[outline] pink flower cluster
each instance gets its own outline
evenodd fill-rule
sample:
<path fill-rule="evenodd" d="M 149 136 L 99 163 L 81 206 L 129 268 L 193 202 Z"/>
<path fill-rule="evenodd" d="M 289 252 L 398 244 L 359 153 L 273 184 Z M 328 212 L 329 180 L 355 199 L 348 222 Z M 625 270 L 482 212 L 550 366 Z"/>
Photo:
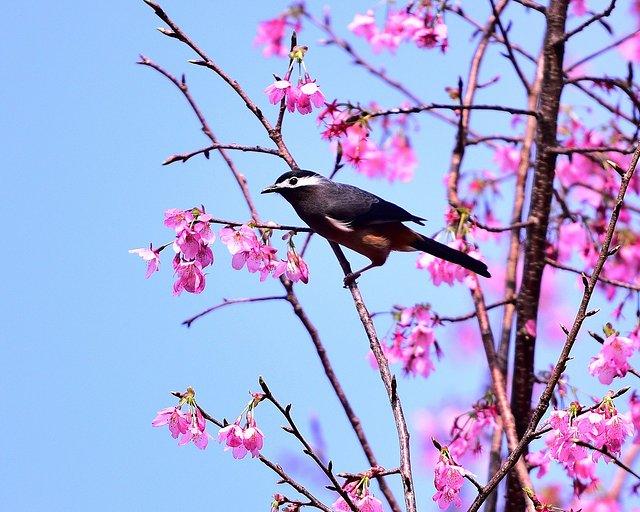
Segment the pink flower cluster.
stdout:
<path fill-rule="evenodd" d="M 152 427 L 159 427 L 167 425 L 171 434 L 174 439 L 178 439 L 178 445 L 182 446 L 191 442 L 198 448 L 203 450 L 207 447 L 210 436 L 206 429 L 206 422 L 202 414 L 195 401 L 195 393 L 191 387 L 183 395 L 178 405 L 159 410 L 152 422 Z M 182 406 L 187 404 L 189 410 L 185 412 L 181 410 Z"/>
<path fill-rule="evenodd" d="M 261 281 L 263 281 L 270 275 L 277 278 L 284 274 L 293 282 L 301 281 L 308 284 L 309 274 L 307 263 L 295 251 L 291 243 L 287 255 L 287 260 L 277 260 L 277 249 L 259 240 L 254 230 L 245 224 L 238 228 L 226 227 L 220 231 L 220 240 L 228 249 L 232 257 L 232 268 L 239 270 L 246 266 L 247 270 L 252 273 L 259 272 Z"/>
<path fill-rule="evenodd" d="M 455 282 L 464 282 L 469 288 L 473 288 L 474 282 L 469 271 L 459 265 L 444 260 L 427 253 L 421 253 L 416 262 L 417 269 L 426 269 L 429 273 L 434 285 L 439 287 L 443 282 L 452 287 Z M 461 238 L 457 238 L 448 244 L 452 248 L 462 251 L 466 251 L 468 244 Z M 467 252 L 469 255 L 477 259 L 481 259 L 481 256 L 477 250 Z"/>
<path fill-rule="evenodd" d="M 251 401 L 244 412 L 239 416 L 233 424 L 226 425 L 219 430 L 218 437 L 219 442 L 225 445 L 225 451 L 231 450 L 232 454 L 235 459 L 242 459 L 249 453 L 254 457 L 258 457 L 263 446 L 264 442 L 264 435 L 257 425 L 255 420 L 254 413 L 255 407 L 265 396 L 259 393 L 253 393 Z M 246 417 L 245 426 L 241 428 L 241 424 L 243 415 Z"/>
<path fill-rule="evenodd" d="M 287 34 L 293 31 L 299 32 L 302 27 L 298 9 L 292 8 L 275 18 L 260 22 L 257 28 L 257 33 L 254 39 L 254 45 L 258 46 L 263 45 L 262 54 L 266 57 L 276 56 L 283 57 L 287 55 L 289 51 L 288 41 L 285 41 Z"/>
<path fill-rule="evenodd" d="M 343 488 L 347 493 L 356 507 L 361 512 L 383 512 L 382 504 L 380 500 L 374 497 L 369 490 L 369 478 L 365 477 L 360 480 L 347 483 Z M 351 509 L 343 497 L 339 497 L 332 505 L 333 510 L 343 512 L 351 512 Z"/>
<path fill-rule="evenodd" d="M 539 468 L 538 477 L 543 476 L 548 468 L 548 461 L 553 460 L 559 462 L 570 477 L 574 479 L 574 487 L 577 492 L 597 487 L 598 481 L 595 471 L 596 464 L 601 457 L 608 463 L 610 458 L 579 443 L 584 443 L 599 449 L 603 449 L 616 456 L 620 455 L 622 444 L 634 431 L 634 426 L 628 414 L 619 414 L 611 399 L 606 397 L 597 408 L 583 414 L 579 414 L 580 406 L 574 402 L 568 410 L 558 410 L 553 412 L 548 421 L 552 429 L 545 439 L 546 449 L 530 454 L 528 461 Z"/>
<path fill-rule="evenodd" d="M 389 134 L 378 144 L 370 138 L 370 128 L 371 122 L 364 122 L 360 117 L 367 114 L 361 111 L 355 112 L 350 109 L 341 110 L 333 103 L 320 113 L 318 120 L 326 126 L 322 134 L 323 138 L 335 141 L 335 145 L 339 144 L 344 160 L 364 175 L 373 178 L 385 178 L 391 182 L 398 181 L 407 182 L 412 179 L 418 163 L 405 129 L 406 121 L 400 117 L 393 122 L 388 120 L 382 121 L 385 134 Z M 372 110 L 377 110 L 376 106 L 372 104 Z"/>
<path fill-rule="evenodd" d="M 173 262 L 173 267 L 177 277 L 173 287 L 173 295 L 179 295 L 183 290 L 195 294 L 201 293 L 204 289 L 206 283 L 203 269 L 213 264 L 214 256 L 209 244 L 213 242 L 215 238 L 209 223 L 212 217 L 204 211 L 204 206 L 202 209 L 194 208 L 190 210 L 170 209 L 164 212 L 164 225 L 175 230 L 176 236 L 173 246 L 176 253 Z"/>
<path fill-rule="evenodd" d="M 419 375 L 427 378 L 435 368 L 430 355 L 432 348 L 439 357 L 439 347 L 435 337 L 434 327 L 437 322 L 431 312 L 429 306 L 421 305 L 416 305 L 408 308 L 400 308 L 397 314 L 397 321 L 394 327 L 390 345 L 383 343 L 382 348 L 390 364 L 401 363 L 405 373 L 412 376 Z M 375 365 L 375 359 L 370 355 L 371 362 Z"/>
<path fill-rule="evenodd" d="M 440 509 L 445 510 L 452 504 L 459 508 L 461 504 L 460 491 L 463 485 L 465 472 L 462 467 L 455 465 L 445 449 L 441 453 L 440 457 L 435 466 L 434 480 L 434 484 L 436 491 L 432 498 L 438 505 Z"/>
<path fill-rule="evenodd" d="M 289 71 L 284 79 L 278 79 L 267 87 L 265 91 L 271 104 L 278 104 L 284 97 L 288 111 L 293 112 L 297 110 L 300 114 L 308 114 L 312 112 L 314 106 L 318 108 L 325 106 L 325 97 L 314 79 L 313 80 L 307 72 L 298 81 L 297 86 L 293 86 L 290 80 L 290 76 L 291 72 Z"/>
<path fill-rule="evenodd" d="M 629 401 L 630 412 L 633 425 L 635 429 L 636 434 L 633 442 L 636 444 L 640 444 L 640 398 L 636 392 L 634 392 L 631 397 Z"/>
<path fill-rule="evenodd" d="M 602 384 L 611 384 L 614 377 L 624 377 L 630 369 L 630 365 L 628 360 L 640 347 L 639 339 L 635 336 L 631 338 L 620 336 L 614 333 L 605 339 L 601 349 L 596 356 L 592 358 L 589 367 L 589 373 L 598 378 Z"/>
<path fill-rule="evenodd" d="M 487 396 L 476 403 L 471 411 L 457 417 L 451 430 L 451 441 L 448 446 L 448 450 L 453 457 L 458 460 L 469 453 L 476 455 L 482 451 L 481 441 L 484 435 L 491 432 L 496 423 L 498 417 L 498 413 L 494 398 L 491 393 L 487 393 Z"/>
<path fill-rule="evenodd" d="M 373 10 L 369 10 L 364 14 L 356 14 L 352 22 L 348 25 L 348 29 L 356 35 L 364 38 L 370 43 L 374 52 L 378 53 L 384 50 L 395 51 L 403 42 L 412 42 L 419 48 L 430 48 L 439 47 L 444 53 L 448 45 L 448 32 L 447 27 L 439 14 L 434 15 L 429 7 L 422 2 L 414 11 L 409 10 L 413 3 L 402 9 L 398 10 L 388 10 L 383 29 L 378 28 Z"/>

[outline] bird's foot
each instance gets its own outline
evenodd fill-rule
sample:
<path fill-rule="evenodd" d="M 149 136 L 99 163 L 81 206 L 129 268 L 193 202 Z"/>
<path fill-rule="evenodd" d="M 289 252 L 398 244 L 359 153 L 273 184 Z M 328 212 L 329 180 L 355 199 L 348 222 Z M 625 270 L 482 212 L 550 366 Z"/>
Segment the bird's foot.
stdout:
<path fill-rule="evenodd" d="M 343 281 L 344 283 L 344 288 L 348 288 L 351 284 L 355 283 L 356 279 L 360 277 L 361 273 L 362 272 L 356 272 L 354 273 L 350 273 L 345 276 Z"/>

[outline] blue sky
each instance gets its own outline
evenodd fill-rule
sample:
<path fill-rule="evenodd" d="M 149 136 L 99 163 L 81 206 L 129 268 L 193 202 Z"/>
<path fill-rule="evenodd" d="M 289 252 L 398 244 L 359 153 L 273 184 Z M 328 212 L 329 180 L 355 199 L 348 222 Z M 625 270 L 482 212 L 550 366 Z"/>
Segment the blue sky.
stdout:
<path fill-rule="evenodd" d="M 0 385 L 7 403 L 1 431 L 0 503 L 13 510 L 175 510 L 229 507 L 238 510 L 266 510 L 277 479 L 253 460 L 234 461 L 214 443 L 203 454 L 192 447 L 177 448 L 166 432 L 150 428 L 156 410 L 172 404 L 168 391 L 193 385 L 203 406 L 218 417 L 235 418 L 262 374 L 282 401 L 293 403 L 296 417 L 306 429 L 310 415 L 319 415 L 335 467 L 350 471 L 364 470 L 365 462 L 336 399 L 332 396 L 309 340 L 285 303 L 250 304 L 227 308 L 186 329 L 180 321 L 222 299 L 280 293 L 277 280 L 259 284 L 255 275 L 232 271 L 225 247 L 215 244 L 216 262 L 203 295 L 172 297 L 170 262 L 165 258 L 162 271 L 146 282 L 142 265 L 127 249 L 168 241 L 171 234 L 161 224 L 164 209 L 202 204 L 219 217 L 247 220 L 247 212 L 223 162 L 214 155 L 163 168 L 160 164 L 169 154 L 196 149 L 208 144 L 180 94 L 161 76 L 133 63 L 142 52 L 179 76 L 183 71 L 220 141 L 268 145 L 264 133 L 239 100 L 211 73 L 185 63 L 193 54 L 154 29 L 161 24 L 141 1 L 8 3 L 3 9 L 5 43 L 0 49 L 2 107 L 3 173 L 0 208 L 7 232 L 0 354 Z M 324 241 L 314 240 L 309 252 L 311 284 L 298 287 L 300 298 L 316 326 L 382 464 L 391 467 L 397 459 L 394 428 L 379 379 L 366 362 L 367 345 L 349 296 L 342 288 L 339 269 Z M 166 10 L 274 117 L 262 90 L 286 64 L 278 59 L 263 59 L 252 43 L 257 22 L 280 13 L 286 2 L 165 1 Z M 413 140 L 421 164 L 412 185 L 371 182 L 347 169 L 341 179 L 364 186 L 429 219 L 429 233 L 442 227 L 445 202 L 441 184 L 453 142 L 451 129 L 424 115 Z M 431 302 L 438 312 L 453 314 L 470 311 L 470 301 L 463 287 L 437 289 L 414 266 L 415 257 L 401 253 L 360 281 L 370 310 L 384 310 L 397 303 Z M 482 394 L 485 377 L 480 352 L 463 353 L 454 333 L 443 337 L 446 360 L 432 378 L 401 381 L 400 390 L 410 417 L 417 408 L 442 406 Z M 426 101 L 448 101 L 443 87 L 454 84 L 471 47 L 468 31 L 451 16 L 451 49 L 446 55 L 403 48 L 396 59 L 373 56 L 360 40 L 357 48 L 409 84 Z M 306 63 L 328 96 L 396 106 L 403 98 L 353 67 L 337 49 L 318 46 L 318 32 L 304 28 L 299 40 L 312 46 Z M 319 136 L 314 116 L 296 116 L 285 121 L 285 136 L 294 155 L 304 167 L 327 171 L 334 157 Z M 284 170 L 281 160 L 265 155 L 233 155 L 255 194 Z M 502 100 L 513 106 L 523 101 L 502 58 L 492 51 L 483 76 L 506 75 L 499 87 L 481 93 L 482 101 Z M 277 429 L 282 420 L 268 407 L 259 407 L 258 419 L 267 435 L 266 455 L 276 459 L 289 457 L 293 442 Z M 255 195 L 262 217 L 284 223 L 299 223 L 291 209 L 276 197 Z M 354 12 L 370 5 L 360 1 L 334 9 L 334 24 L 343 33 Z M 424 510 L 431 510 L 431 473 L 418 469 L 418 494 Z M 477 129 L 509 130 L 509 117 L 478 114 Z M 478 148 L 467 159 L 468 169 L 491 168 L 491 155 Z M 574 365 L 583 369 L 594 348 L 578 352 Z M 613 73 L 625 64 L 614 55 L 603 61 Z M 578 53 L 599 43 L 583 37 L 572 50 Z M 536 14 L 518 14 L 522 22 L 535 28 Z M 534 29 L 522 37 L 535 48 Z M 322 3 L 309 1 L 310 8 L 321 13 Z M 469 11 L 482 17 L 486 11 L 476 5 Z M 577 296 L 567 292 L 565 302 L 575 305 Z M 378 323 L 382 334 L 389 325 L 383 317 Z M 465 379 L 454 369 L 465 364 Z M 595 394 L 605 391 L 588 380 Z M 568 290 L 575 290 L 573 278 L 567 278 Z M 551 361 L 554 351 L 540 359 Z M 616 23 L 627 25 L 621 14 Z"/>

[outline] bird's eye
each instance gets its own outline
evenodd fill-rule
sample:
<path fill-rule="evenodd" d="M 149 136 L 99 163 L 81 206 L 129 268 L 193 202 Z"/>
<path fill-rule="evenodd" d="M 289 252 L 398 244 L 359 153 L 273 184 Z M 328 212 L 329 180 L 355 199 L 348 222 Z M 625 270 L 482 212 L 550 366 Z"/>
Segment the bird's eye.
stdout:
<path fill-rule="evenodd" d="M 290 185 L 296 185 L 298 181 L 299 180 L 295 177 L 291 177 L 289 181 Z"/>

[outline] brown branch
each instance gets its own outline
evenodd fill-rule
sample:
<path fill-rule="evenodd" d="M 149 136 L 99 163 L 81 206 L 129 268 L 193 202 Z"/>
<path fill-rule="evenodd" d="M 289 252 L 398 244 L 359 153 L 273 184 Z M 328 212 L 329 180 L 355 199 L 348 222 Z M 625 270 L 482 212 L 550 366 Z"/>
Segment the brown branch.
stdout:
<path fill-rule="evenodd" d="M 412 107 L 396 108 L 372 112 L 368 112 L 363 110 L 363 114 L 370 118 L 417 113 L 438 109 L 442 109 L 455 111 L 464 110 L 479 110 L 501 112 L 517 115 L 535 116 L 539 115 L 535 111 L 513 107 L 508 107 L 495 104 L 482 104 L 478 105 L 468 104 L 450 104 L 432 103 L 430 104 L 423 104 Z"/>
<path fill-rule="evenodd" d="M 299 493 L 304 496 L 310 501 L 309 505 L 324 511 L 325 512 L 332 512 L 332 509 L 325 505 L 312 494 L 308 489 L 288 475 L 279 464 L 273 462 L 261 454 L 258 458 L 262 463 L 274 471 L 282 479 L 280 483 L 286 483 Z M 219 428 L 225 427 L 225 424 L 212 416 L 199 405 L 196 405 L 198 409 L 206 420 L 210 422 Z M 171 394 L 179 398 L 182 398 L 182 393 L 178 392 L 172 392 Z"/>
<path fill-rule="evenodd" d="M 475 310 L 471 312 L 464 315 L 457 316 L 453 317 L 441 317 L 436 314 L 436 320 L 440 322 L 447 322 L 454 323 L 468 320 L 473 318 L 477 316 L 477 311 Z M 512 303 L 514 301 L 506 300 L 502 300 L 486 306 L 487 311 Z"/>
<path fill-rule="evenodd" d="M 491 232 L 496 232 L 517 231 L 530 225 L 530 221 L 524 222 L 518 222 L 511 224 L 507 226 L 491 226 L 484 224 L 478 220 L 474 218 L 470 219 L 471 223 L 481 229 Z"/>
<path fill-rule="evenodd" d="M 513 67 L 525 90 L 528 96 L 530 94 L 531 88 L 520 67 L 509 39 L 507 31 L 504 27 L 500 18 L 500 13 L 497 12 L 494 0 L 489 0 L 495 20 L 504 41 L 504 45 L 507 51 L 508 58 L 511 62 Z"/>
<path fill-rule="evenodd" d="M 584 447 L 598 452 L 610 458 L 613 463 L 620 468 L 633 476 L 639 480 L 640 480 L 640 475 L 637 473 L 613 454 L 606 447 L 597 447 L 589 443 L 583 441 L 577 440 L 576 445 Z"/>
<path fill-rule="evenodd" d="M 616 1 L 618 0 L 611 0 L 609 6 L 603 11 L 599 13 L 594 15 L 578 26 L 572 30 L 565 33 L 559 43 L 563 43 L 589 26 L 594 23 L 610 15 L 615 7 Z"/>
<path fill-rule="evenodd" d="M 211 130 L 202 112 L 189 91 L 184 75 L 180 82 L 176 77 L 160 66 L 146 57 L 142 55 L 137 63 L 154 69 L 171 81 L 181 92 L 189 104 L 192 110 L 200 122 L 203 133 L 209 138 L 214 145 L 218 143 L 217 139 Z M 242 194 L 254 220 L 258 220 L 256 209 L 246 183 L 244 176 L 236 169 L 234 164 L 227 154 L 225 149 L 219 148 L 218 151 L 225 162 L 231 170 L 236 181 L 241 190 Z M 145 3 L 150 3 L 146 0 Z"/>
<path fill-rule="evenodd" d="M 557 131 L 560 100 L 564 84 L 563 79 L 564 37 L 569 0 L 551 0 L 546 15 L 547 22 L 543 47 L 543 61 L 536 133 L 536 156 L 528 220 L 533 223 L 528 227 L 524 251 L 524 267 L 516 307 L 517 312 L 515 346 L 511 399 L 511 406 L 515 419 L 518 438 L 522 439 L 529 421 L 534 380 L 534 361 L 536 337 L 527 327 L 528 323 L 537 321 L 547 233 L 552 199 L 557 153 L 549 152 L 548 148 L 557 146 Z M 521 510 L 524 504 L 521 482 L 512 473 L 507 484 L 506 508 L 510 510 Z"/>
<path fill-rule="evenodd" d="M 616 146 L 588 147 L 563 147 L 553 147 L 549 148 L 549 151 L 559 154 L 564 154 L 568 155 L 573 154 L 602 153 L 606 152 L 610 152 L 622 154 L 629 154 L 633 153 L 633 149 L 624 149 Z"/>
<path fill-rule="evenodd" d="M 351 281 L 347 286 L 351 293 L 359 317 L 367 335 L 371 349 L 376 360 L 381 378 L 386 390 L 394 417 L 400 449 L 400 471 L 404 492 L 406 512 L 416 512 L 417 509 L 410 456 L 410 438 L 402 406 L 397 391 L 397 380 L 390 372 L 388 363 L 376 333 L 375 327 L 361 295 L 360 291 L 355 281 Z M 339 245 L 330 242 L 332 248 L 345 275 L 351 274 L 351 267 Z"/>
<path fill-rule="evenodd" d="M 629 167 L 622 180 L 614 208 L 607 228 L 603 245 L 592 275 L 585 287 L 579 308 L 557 362 L 552 371 L 547 384 L 540 397 L 538 404 L 532 413 L 525 432 L 516 448 L 512 450 L 508 458 L 498 471 L 485 486 L 483 491 L 473 502 L 468 512 L 477 512 L 486 498 L 506 475 L 516 463 L 530 442 L 540 434 L 536 432 L 536 427 L 548 408 L 555 388 L 566 367 L 572 349 L 584 321 L 587 317 L 587 309 L 601 272 L 607 259 L 619 216 L 629 184 L 634 173 L 640 157 L 640 145 L 638 145 Z M 627 388 L 618 392 L 617 396 L 627 391 Z"/>
<path fill-rule="evenodd" d="M 621 38 L 602 48 L 592 53 L 577 61 L 570 66 L 565 69 L 565 74 L 569 74 L 573 70 L 583 64 L 584 64 L 590 60 L 599 56 L 613 49 L 635 36 L 640 30 L 640 29 L 626 35 Z"/>
<path fill-rule="evenodd" d="M 546 13 L 546 8 L 542 5 L 532 0 L 514 0 L 515 3 L 518 3 L 524 6 L 524 7 L 531 8 L 537 11 L 542 13 Z"/>
<path fill-rule="evenodd" d="M 640 291 L 640 285 L 634 285 L 630 283 L 613 279 L 608 278 L 603 276 L 598 276 L 598 282 L 604 283 L 621 288 L 627 289 L 635 291 Z M 575 268 L 568 266 L 550 258 L 545 258 L 545 263 L 555 268 L 567 271 L 580 275 L 586 276 L 589 280 L 592 276 L 585 272 Z"/>
<path fill-rule="evenodd" d="M 249 303 L 280 300 L 286 300 L 287 296 L 267 296 L 265 297 L 239 298 L 235 299 L 228 299 L 224 298 L 222 303 L 212 306 L 182 322 L 182 324 L 189 328 L 193 322 L 206 315 L 224 307 L 236 304 L 245 303 Z"/>
<path fill-rule="evenodd" d="M 292 231 L 298 233 L 304 232 L 309 233 L 313 232 L 310 228 L 290 225 L 284 225 L 273 223 L 264 224 L 262 223 L 256 223 L 255 221 L 245 222 L 232 221 L 221 219 L 213 218 L 208 221 L 211 223 L 236 227 L 244 225 L 248 225 L 254 228 L 266 230 L 275 230 Z"/>
<path fill-rule="evenodd" d="M 628 472 L 622 469 L 617 472 L 614 478 L 607 494 L 609 497 L 617 501 L 619 500 Z M 640 453 L 640 444 L 633 443 L 629 448 L 625 456 L 625 464 L 631 467 Z"/>
<path fill-rule="evenodd" d="M 235 144 L 222 144 L 218 143 L 189 153 L 176 154 L 169 156 L 166 160 L 162 162 L 162 165 L 168 165 L 179 161 L 183 163 L 195 156 L 201 154 L 208 158 L 209 152 L 213 150 L 220 149 L 236 150 L 244 152 L 255 152 L 273 155 L 283 158 L 281 154 L 278 150 L 257 146 L 250 146 Z"/>
<path fill-rule="evenodd" d="M 286 282 L 287 298 L 293 309 L 294 313 L 307 331 L 316 351 L 326 375 L 353 429 L 367 459 L 371 467 L 377 467 L 378 463 L 370 444 L 367 438 L 360 420 L 353 409 L 339 380 L 336 375 L 317 330 L 302 307 L 296 295 L 290 282 Z M 402 512 L 391 490 L 382 475 L 376 475 L 377 482 L 391 509 L 395 512 Z"/>
<path fill-rule="evenodd" d="M 333 463 L 330 461 L 326 463 L 320 458 L 311 445 L 300 431 L 292 417 L 291 412 L 291 405 L 283 406 L 275 397 L 262 377 L 259 377 L 259 383 L 265 395 L 265 399 L 272 403 L 276 408 L 285 418 L 289 426 L 282 427 L 284 430 L 292 435 L 302 444 L 304 453 L 309 456 L 328 478 L 332 485 L 331 489 L 337 492 L 345 501 L 351 510 L 355 512 L 360 511 L 354 503 L 351 497 L 343 488 L 337 480 L 332 469 Z"/>
<path fill-rule="evenodd" d="M 290 168 L 294 170 L 299 168 L 293 157 L 286 146 L 279 131 L 275 129 L 253 101 L 236 80 L 231 77 L 221 68 L 188 36 L 181 29 L 166 13 L 159 5 L 151 0 L 144 0 L 145 3 L 151 7 L 159 18 L 170 27 L 171 31 L 163 30 L 162 33 L 169 36 L 177 39 L 185 44 L 195 52 L 202 60 L 190 60 L 191 63 L 209 68 L 230 86 L 243 101 L 248 109 L 253 113 L 263 126 L 271 139 L 276 145 L 283 159 L 286 161 Z"/>

